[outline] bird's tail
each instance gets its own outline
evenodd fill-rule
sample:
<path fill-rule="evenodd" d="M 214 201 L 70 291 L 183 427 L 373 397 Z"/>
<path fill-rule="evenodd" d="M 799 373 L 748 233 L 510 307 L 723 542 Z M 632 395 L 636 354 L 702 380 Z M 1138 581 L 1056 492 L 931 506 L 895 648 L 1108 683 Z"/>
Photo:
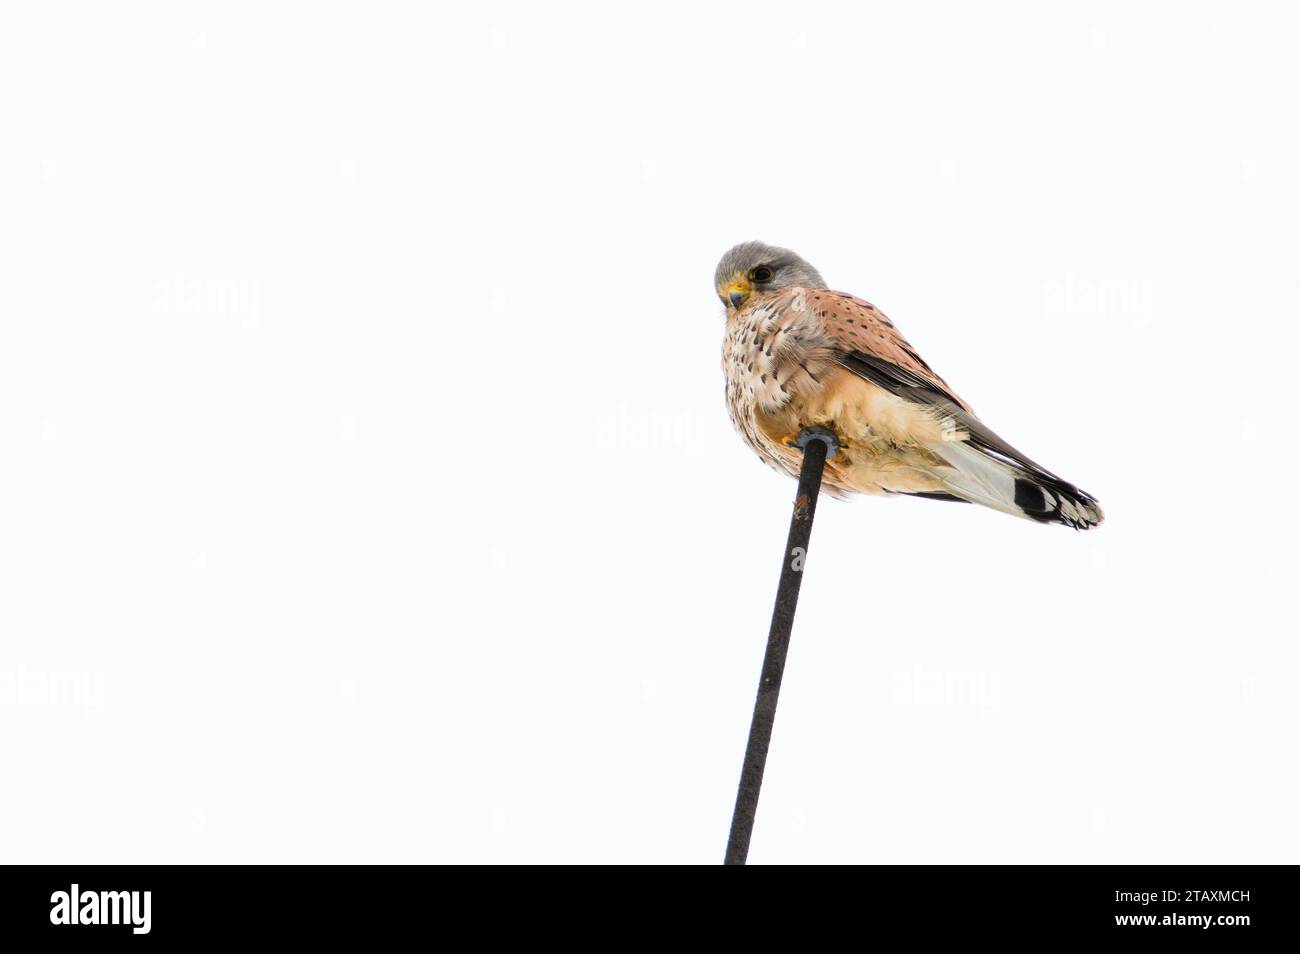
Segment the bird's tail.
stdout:
<path fill-rule="evenodd" d="M 961 499 L 1042 523 L 1062 524 L 1080 530 L 1095 527 L 1103 521 L 1104 515 L 1098 501 L 1090 495 L 1015 452 L 1004 443 L 999 448 L 980 441 L 980 435 L 972 434 L 969 441 L 946 442 L 934 450 L 949 466 L 938 474 L 948 491 Z"/>

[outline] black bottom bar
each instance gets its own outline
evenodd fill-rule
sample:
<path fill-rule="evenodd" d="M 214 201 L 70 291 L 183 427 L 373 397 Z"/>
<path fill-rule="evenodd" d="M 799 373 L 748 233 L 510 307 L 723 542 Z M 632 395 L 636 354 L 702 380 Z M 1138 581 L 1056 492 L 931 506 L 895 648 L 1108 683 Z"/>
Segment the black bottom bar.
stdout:
<path fill-rule="evenodd" d="M 470 869 L 450 880 L 446 872 L 415 867 L 6 867 L 0 868 L 0 916 L 7 950 L 56 950 L 68 940 L 98 948 L 122 943 L 137 951 L 156 937 L 155 949 L 219 945 L 237 950 L 253 942 L 284 941 L 299 949 L 306 942 L 366 950 L 408 946 L 413 930 L 435 937 L 469 924 L 490 937 L 533 939 L 555 914 L 555 893 L 536 890 L 537 875 L 530 871 L 483 874 Z M 864 942 L 899 938 L 988 942 L 1025 941 L 1036 950 L 1085 945 L 1105 950 L 1126 938 L 1145 947 L 1182 946 L 1201 937 L 1220 949 L 1238 951 L 1266 941 L 1272 951 L 1294 946 L 1296 900 L 1294 871 L 1276 867 L 904 867 L 835 873 L 818 899 L 820 937 L 847 935 Z M 547 880 L 574 883 L 612 924 L 653 923 L 648 936 L 668 943 L 677 936 L 654 904 L 626 889 L 624 877 L 604 875 L 593 889 L 586 871 L 547 874 Z M 739 931 L 729 922 L 723 935 L 723 913 L 754 902 L 737 896 L 685 898 L 680 908 L 722 938 L 746 940 L 767 928 L 761 909 Z M 520 884 L 508 918 L 503 916 L 498 895 L 486 889 L 503 881 Z M 72 924 L 70 905 L 75 890 L 78 916 Z"/>

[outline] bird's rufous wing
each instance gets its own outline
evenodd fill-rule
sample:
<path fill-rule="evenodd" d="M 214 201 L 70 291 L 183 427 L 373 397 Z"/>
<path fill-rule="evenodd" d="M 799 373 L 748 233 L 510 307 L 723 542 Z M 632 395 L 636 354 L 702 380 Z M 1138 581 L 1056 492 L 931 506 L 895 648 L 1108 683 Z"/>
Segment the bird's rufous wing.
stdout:
<path fill-rule="evenodd" d="M 809 306 L 822 321 L 824 332 L 836 349 L 835 359 L 845 368 L 901 398 L 951 415 L 957 427 L 952 432 L 965 442 L 985 453 L 1058 483 L 1074 494 L 1077 490 L 1015 448 L 980 421 L 973 411 L 916 352 L 885 315 L 869 303 L 848 294 L 834 291 L 817 291 L 810 294 Z"/>
<path fill-rule="evenodd" d="M 900 396 L 921 404 L 950 403 L 971 414 L 971 409 L 921 357 L 883 313 L 866 301 L 845 293 L 827 290 L 809 291 L 808 308 L 821 319 L 825 335 L 835 344 L 838 361 L 850 370 Z"/>
<path fill-rule="evenodd" d="M 791 300 L 792 309 L 801 304 L 817 318 L 826 358 L 924 413 L 918 417 L 888 415 L 885 420 L 868 422 L 886 435 L 927 442 L 925 421 L 941 424 L 942 438 L 931 447 L 946 463 L 944 486 L 954 491 L 958 499 L 973 500 L 1044 522 L 1059 522 L 1079 528 L 1098 525 L 1104 517 L 1096 500 L 1028 458 L 986 426 L 916 352 L 885 315 L 869 303 L 848 294 L 826 290 L 806 290 L 804 301 Z M 940 493 L 947 500 L 954 494 Z"/>

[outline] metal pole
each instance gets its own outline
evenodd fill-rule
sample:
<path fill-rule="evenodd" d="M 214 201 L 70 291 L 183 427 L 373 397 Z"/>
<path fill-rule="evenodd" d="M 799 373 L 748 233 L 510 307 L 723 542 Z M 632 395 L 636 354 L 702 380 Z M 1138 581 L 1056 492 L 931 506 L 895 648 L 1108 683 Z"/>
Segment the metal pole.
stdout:
<path fill-rule="evenodd" d="M 725 857 L 724 864 L 742 865 L 746 863 L 794 617 L 825 463 L 839 449 L 834 433 L 822 428 L 813 427 L 802 430 L 795 441 L 804 454 L 762 669 Z"/>

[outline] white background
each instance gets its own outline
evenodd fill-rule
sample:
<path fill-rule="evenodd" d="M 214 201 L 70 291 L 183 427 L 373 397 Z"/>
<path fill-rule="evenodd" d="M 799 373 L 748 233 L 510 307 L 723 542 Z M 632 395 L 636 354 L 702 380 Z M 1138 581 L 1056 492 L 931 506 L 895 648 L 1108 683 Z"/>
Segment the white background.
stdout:
<path fill-rule="evenodd" d="M 755 237 L 799 250 L 837 287 L 873 300 L 1003 437 L 1102 499 L 1108 523 L 1085 535 L 974 508 L 898 498 L 827 502 L 820 508 L 750 860 L 757 862 L 1295 862 L 1300 845 L 1295 623 L 1297 204 L 1295 15 L 1280 5 L 650 5 L 207 5 L 7 7 L 0 39 L 0 858 L 25 862 L 415 861 L 717 862 L 722 856 L 794 486 L 758 463 L 724 414 L 713 265 L 730 244 Z"/>

